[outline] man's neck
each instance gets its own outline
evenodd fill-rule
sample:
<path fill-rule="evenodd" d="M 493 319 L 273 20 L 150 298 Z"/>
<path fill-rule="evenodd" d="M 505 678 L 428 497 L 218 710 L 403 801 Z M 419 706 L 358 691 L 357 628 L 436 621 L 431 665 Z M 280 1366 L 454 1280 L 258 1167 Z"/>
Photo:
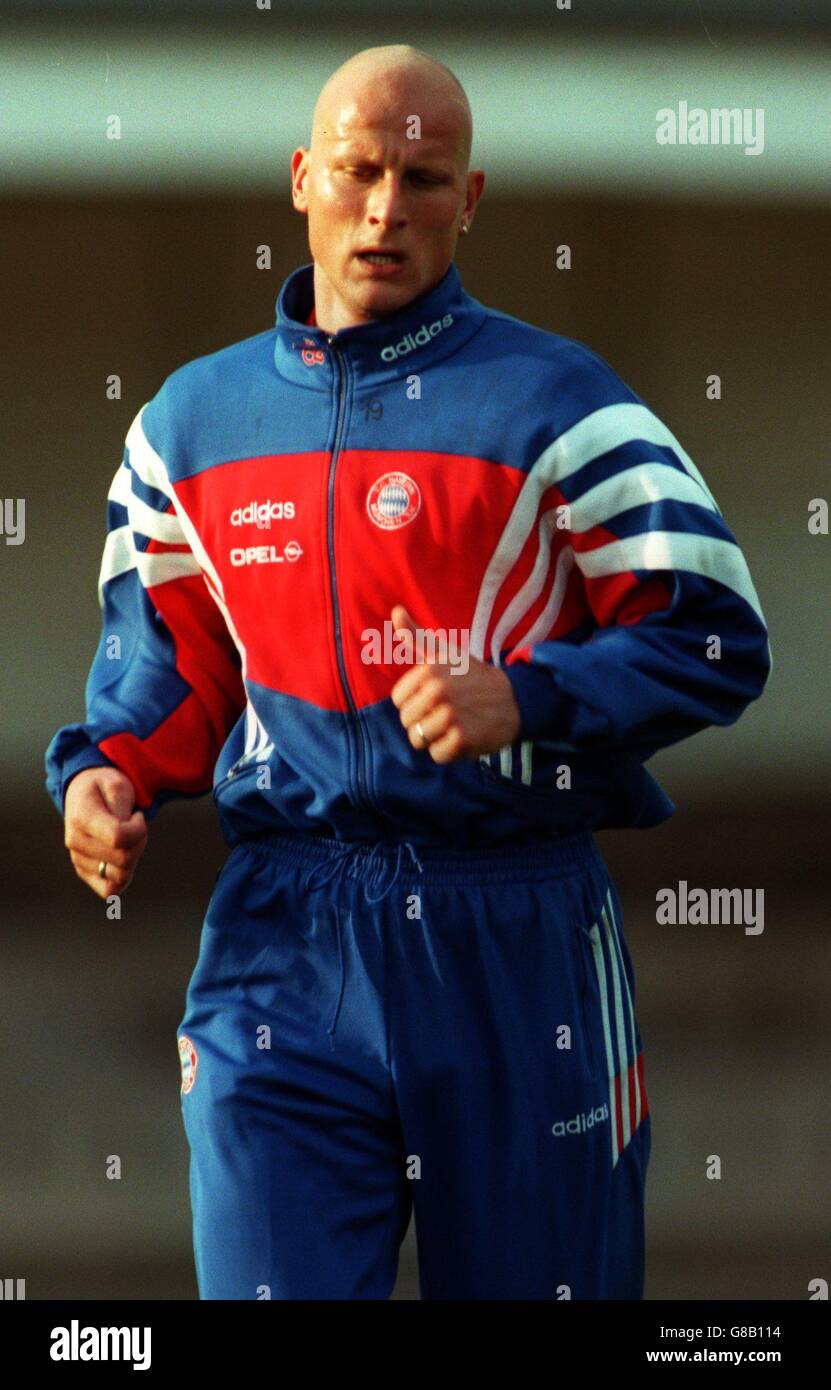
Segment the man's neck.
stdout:
<path fill-rule="evenodd" d="M 361 326 L 386 318 L 405 309 L 407 305 L 400 305 L 384 314 L 369 315 L 365 317 L 357 316 L 337 293 L 322 268 L 315 261 L 314 266 L 313 283 L 316 326 L 323 328 L 330 338 L 337 332 L 348 327 Z M 325 324 L 320 321 L 321 307 L 326 320 Z"/>
<path fill-rule="evenodd" d="M 309 325 L 323 328 L 329 338 L 342 329 L 371 323 L 407 308 L 407 304 L 401 305 L 385 314 L 355 318 L 340 298 L 335 294 L 322 269 L 314 262 L 313 289 L 314 301 L 310 315 L 306 321 Z M 328 325 L 321 324 L 317 310 L 322 303 L 325 307 Z M 429 288 L 440 282 L 437 278 Z"/>

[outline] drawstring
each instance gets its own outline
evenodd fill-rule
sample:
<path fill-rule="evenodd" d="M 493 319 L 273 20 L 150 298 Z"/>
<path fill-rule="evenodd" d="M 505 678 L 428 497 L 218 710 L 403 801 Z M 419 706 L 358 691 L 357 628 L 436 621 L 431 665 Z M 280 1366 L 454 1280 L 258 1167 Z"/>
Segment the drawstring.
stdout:
<path fill-rule="evenodd" d="M 424 872 L 422 866 L 415 852 L 413 845 L 408 841 L 398 842 L 397 846 L 395 870 L 387 885 L 377 897 L 371 897 L 367 891 L 366 882 L 364 886 L 364 893 L 367 903 L 371 905 L 381 901 L 396 883 L 400 873 L 402 861 L 402 851 L 406 847 L 414 864 L 420 873 Z M 377 842 L 371 849 L 367 861 L 367 865 L 371 862 L 375 854 L 382 849 L 382 842 Z M 377 869 L 384 863 L 381 856 L 377 862 Z"/>
<path fill-rule="evenodd" d="M 340 918 L 340 914 L 336 910 L 335 914 L 336 930 L 339 960 L 339 984 L 337 1000 L 333 1018 L 328 1031 L 330 1051 L 334 1050 L 334 1036 L 343 997 L 345 984 L 344 952 Z"/>
<path fill-rule="evenodd" d="M 423 867 L 410 841 L 397 842 L 394 870 L 387 884 L 377 896 L 371 896 L 368 887 L 374 876 L 380 875 L 384 862 L 383 850 L 387 847 L 382 840 L 372 844 L 362 864 L 360 856 L 366 852 L 366 845 L 358 843 L 346 842 L 334 848 L 330 860 L 315 864 L 305 877 L 304 886 L 309 891 L 323 886 L 344 868 L 349 860 L 349 877 L 357 877 L 359 868 L 364 868 L 363 881 L 364 896 L 369 905 L 375 905 L 388 894 L 398 879 L 401 871 L 404 848 L 408 851 L 412 861 L 419 873 L 423 873 Z"/>
<path fill-rule="evenodd" d="M 313 866 L 306 876 L 304 883 L 305 888 L 309 891 L 316 887 L 321 887 L 332 878 L 337 871 L 342 867 L 345 860 L 352 851 L 353 846 L 347 843 L 339 846 L 333 851 L 331 859 L 327 861 L 323 860 Z M 316 883 L 315 875 L 321 875 Z"/>
<path fill-rule="evenodd" d="M 397 842 L 394 870 L 386 885 L 379 894 L 372 896 L 368 889 L 373 876 L 380 875 L 384 864 L 384 842 L 379 841 L 372 844 L 367 854 L 365 845 L 347 842 L 335 847 L 330 858 L 314 865 L 304 878 L 304 886 L 308 891 L 322 887 L 349 865 L 349 877 L 357 877 L 359 868 L 363 868 L 362 883 L 366 903 L 374 905 L 381 901 L 397 882 L 401 871 L 404 849 L 406 848 L 415 867 L 423 874 L 423 867 L 410 841 Z M 334 1037 L 345 989 L 345 959 L 340 912 L 335 907 L 335 925 L 338 953 L 338 966 L 339 978 L 337 999 L 333 1017 L 328 1032 L 330 1050 L 334 1050 Z"/>

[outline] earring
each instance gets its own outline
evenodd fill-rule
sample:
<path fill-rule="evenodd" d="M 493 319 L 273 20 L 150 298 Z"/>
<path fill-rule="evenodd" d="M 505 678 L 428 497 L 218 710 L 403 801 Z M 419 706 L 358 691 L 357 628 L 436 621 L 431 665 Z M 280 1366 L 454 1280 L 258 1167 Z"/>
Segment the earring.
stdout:
<path fill-rule="evenodd" d="M 460 234 L 467 234 L 469 230 L 469 226 L 467 222 L 463 222 L 460 227 Z"/>

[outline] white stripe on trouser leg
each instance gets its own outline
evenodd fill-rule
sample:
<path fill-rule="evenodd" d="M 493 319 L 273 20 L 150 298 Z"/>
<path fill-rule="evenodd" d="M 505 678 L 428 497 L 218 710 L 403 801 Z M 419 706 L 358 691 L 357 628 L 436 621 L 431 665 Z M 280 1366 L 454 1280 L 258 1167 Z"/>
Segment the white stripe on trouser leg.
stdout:
<path fill-rule="evenodd" d="M 520 745 L 522 777 L 523 783 L 530 785 L 532 780 L 532 758 L 533 742 L 529 740 L 523 740 Z"/>
<path fill-rule="evenodd" d="M 615 916 L 610 889 L 607 895 L 607 906 L 617 946 L 617 952 L 620 964 L 620 972 L 624 983 L 626 1007 L 630 1034 L 635 1096 L 635 1112 L 633 1132 L 641 1122 L 642 1114 L 642 1101 L 637 1062 L 637 1047 L 634 1006 L 625 967 L 619 929 Z"/>
<path fill-rule="evenodd" d="M 609 952 L 615 1011 L 616 1034 L 620 1081 L 622 1130 L 621 1135 L 621 1149 L 626 1147 L 631 1137 L 631 1123 L 628 1080 L 628 1054 L 620 978 L 617 955 L 605 906 L 600 913 L 605 928 Z"/>
<path fill-rule="evenodd" d="M 614 1086 L 614 1059 L 612 1046 L 605 964 L 599 928 L 595 922 L 589 933 L 599 988 L 609 1091 L 610 1128 L 612 1152 L 612 1166 L 616 1164 L 618 1156 L 615 1095 Z"/>

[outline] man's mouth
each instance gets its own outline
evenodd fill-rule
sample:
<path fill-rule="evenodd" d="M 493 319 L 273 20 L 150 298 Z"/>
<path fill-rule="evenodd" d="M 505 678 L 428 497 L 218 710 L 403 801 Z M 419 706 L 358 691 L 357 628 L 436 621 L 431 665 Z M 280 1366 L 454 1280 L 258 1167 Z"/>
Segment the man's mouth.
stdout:
<path fill-rule="evenodd" d="M 403 253 L 395 252 L 361 251 L 357 252 L 358 258 L 371 264 L 380 265 L 400 264 L 404 258 Z"/>

